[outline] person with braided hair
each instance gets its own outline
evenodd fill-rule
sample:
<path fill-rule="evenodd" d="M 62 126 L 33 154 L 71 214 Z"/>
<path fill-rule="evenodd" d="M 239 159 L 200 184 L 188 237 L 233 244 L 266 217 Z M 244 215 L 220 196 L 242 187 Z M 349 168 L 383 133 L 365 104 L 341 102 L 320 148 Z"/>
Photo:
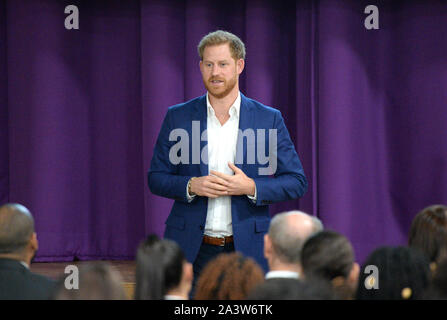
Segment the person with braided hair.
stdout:
<path fill-rule="evenodd" d="M 430 282 L 430 273 L 429 260 L 419 251 L 415 249 L 407 247 L 390 247 L 386 246 L 379 248 L 372 252 L 363 265 L 360 274 L 356 297 L 357 300 L 413 300 L 421 299 Z M 369 266 L 375 266 L 378 272 L 376 275 L 367 271 Z"/>
<path fill-rule="evenodd" d="M 337 294 L 339 299 L 352 299 L 358 284 L 359 271 L 360 267 L 355 261 L 354 251 L 352 246 L 348 239 L 341 234 L 331 230 L 323 230 L 309 237 L 305 243 L 301 252 L 301 263 L 303 271 L 305 277 L 316 276 L 327 280 L 331 285 Z"/>

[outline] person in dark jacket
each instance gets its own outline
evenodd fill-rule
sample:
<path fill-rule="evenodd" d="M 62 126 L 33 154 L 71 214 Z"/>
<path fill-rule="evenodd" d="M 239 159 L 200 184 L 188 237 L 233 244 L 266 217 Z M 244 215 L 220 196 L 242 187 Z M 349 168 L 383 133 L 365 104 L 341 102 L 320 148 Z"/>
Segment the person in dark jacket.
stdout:
<path fill-rule="evenodd" d="M 54 286 L 54 282 L 44 276 L 33 273 L 29 270 L 30 263 L 38 248 L 38 243 L 36 234 L 34 228 L 34 220 L 29 210 L 21 204 L 7 204 L 0 207 L 0 300 L 36 300 L 49 299 Z"/>

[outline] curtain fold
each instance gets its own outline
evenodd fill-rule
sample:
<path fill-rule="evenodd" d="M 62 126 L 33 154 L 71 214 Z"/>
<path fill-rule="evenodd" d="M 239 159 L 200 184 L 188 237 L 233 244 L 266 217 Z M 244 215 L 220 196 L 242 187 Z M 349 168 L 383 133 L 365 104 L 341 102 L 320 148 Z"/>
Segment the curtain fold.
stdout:
<path fill-rule="evenodd" d="M 0 149 L 0 203 L 4 203 L 8 202 L 9 191 L 9 146 L 8 123 L 8 110 L 7 89 L 8 91 L 7 82 L 7 44 L 6 46 L 7 39 L 6 2 L 2 1 L 0 4 Z"/>
<path fill-rule="evenodd" d="M 56 261 L 78 259 L 133 259 L 138 242 L 148 233 L 162 234 L 173 201 L 150 194 L 146 184 L 153 148 L 167 108 L 205 93 L 198 65 L 197 44 L 204 35 L 219 28 L 238 34 L 247 46 L 246 67 L 240 79 L 241 91 L 247 96 L 280 110 L 299 154 L 309 181 L 309 192 L 301 199 L 271 206 L 271 214 L 286 210 L 299 209 L 318 216 L 328 228 L 341 232 L 353 243 L 359 262 L 376 246 L 405 244 L 411 220 L 419 210 L 433 203 L 447 203 L 447 142 L 446 138 L 447 100 L 447 5 L 442 1 L 283 1 L 257 0 L 214 2 L 199 0 L 84 1 L 12 0 L 0 2 L 0 204 L 8 201 L 22 203 L 34 213 L 40 246 L 37 261 Z M 371 4 L 377 5 L 380 13 L 380 30 L 366 30 L 364 8 Z M 66 30 L 64 8 L 71 3 L 79 7 L 80 30 Z"/>

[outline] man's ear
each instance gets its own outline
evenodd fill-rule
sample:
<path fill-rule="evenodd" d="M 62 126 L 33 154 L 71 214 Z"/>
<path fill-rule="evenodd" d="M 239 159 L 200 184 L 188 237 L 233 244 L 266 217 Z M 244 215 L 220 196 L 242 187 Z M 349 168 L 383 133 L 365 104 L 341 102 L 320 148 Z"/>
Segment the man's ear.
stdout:
<path fill-rule="evenodd" d="M 193 280 L 193 269 L 192 264 L 188 262 L 184 262 L 183 265 L 182 279 L 183 279 L 188 282 L 192 282 Z"/>
<path fill-rule="evenodd" d="M 240 59 L 236 61 L 237 71 L 238 75 L 240 75 L 244 69 L 245 65 L 245 61 L 242 59 Z"/>
<path fill-rule="evenodd" d="M 348 282 L 354 285 L 357 285 L 358 280 L 360 271 L 360 267 L 358 263 L 354 262 L 350 272 L 348 276 Z"/>
<path fill-rule="evenodd" d="M 272 245 L 271 240 L 268 234 L 265 234 L 264 237 L 264 256 L 268 261 L 268 259 L 272 254 Z"/>
<path fill-rule="evenodd" d="M 202 67 L 203 69 L 203 62 L 201 59 L 199 63 L 199 68 L 201 72 L 203 72 Z"/>
<path fill-rule="evenodd" d="M 38 249 L 38 245 L 37 234 L 34 232 L 31 237 L 29 243 L 30 247 L 35 251 L 39 250 Z"/>

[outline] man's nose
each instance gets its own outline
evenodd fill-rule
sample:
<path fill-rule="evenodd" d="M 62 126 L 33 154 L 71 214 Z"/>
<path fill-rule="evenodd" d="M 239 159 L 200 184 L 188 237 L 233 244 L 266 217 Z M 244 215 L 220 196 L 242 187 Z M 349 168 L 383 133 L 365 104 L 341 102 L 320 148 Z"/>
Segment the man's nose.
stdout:
<path fill-rule="evenodd" d="M 215 65 L 212 67 L 212 75 L 214 76 L 219 74 L 220 73 L 220 69 L 219 66 Z"/>

